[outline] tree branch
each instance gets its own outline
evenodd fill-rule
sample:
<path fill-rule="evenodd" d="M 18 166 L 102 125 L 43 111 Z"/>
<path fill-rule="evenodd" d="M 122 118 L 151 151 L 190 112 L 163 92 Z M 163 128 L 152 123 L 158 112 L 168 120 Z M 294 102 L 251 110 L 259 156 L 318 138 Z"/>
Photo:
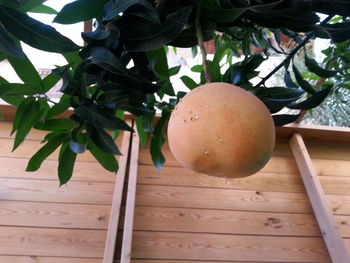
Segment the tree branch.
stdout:
<path fill-rule="evenodd" d="M 207 58 L 207 53 L 204 46 L 204 43 L 202 30 L 200 22 L 201 8 L 201 2 L 202 4 L 201 0 L 197 6 L 196 15 L 195 25 L 196 29 L 196 34 L 198 42 L 198 46 L 200 47 L 200 51 L 202 56 L 202 61 L 204 72 L 205 77 L 207 82 L 208 83 L 212 82 L 212 77 L 209 68 Z"/>
<path fill-rule="evenodd" d="M 289 60 L 302 48 L 306 45 L 309 40 L 313 37 L 315 32 L 314 31 L 312 32 L 304 38 L 304 40 L 292 50 L 284 60 L 274 69 L 257 84 L 254 87 L 256 88 L 262 85 L 264 85 L 267 80 L 272 76 L 280 69 L 284 66 L 285 62 Z M 320 25 L 323 25 L 329 22 L 333 17 L 333 15 L 329 15 L 326 19 L 322 21 Z"/>

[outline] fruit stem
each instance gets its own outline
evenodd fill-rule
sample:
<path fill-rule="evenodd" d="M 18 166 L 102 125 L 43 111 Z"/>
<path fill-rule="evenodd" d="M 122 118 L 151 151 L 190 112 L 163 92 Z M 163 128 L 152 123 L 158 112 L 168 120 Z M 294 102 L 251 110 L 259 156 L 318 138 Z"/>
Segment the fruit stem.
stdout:
<path fill-rule="evenodd" d="M 254 86 L 256 88 L 262 85 L 264 85 L 267 80 L 272 76 L 280 69 L 284 66 L 286 62 L 292 58 L 299 50 L 305 46 L 310 39 L 314 36 L 315 32 L 316 31 L 313 31 L 305 37 L 303 41 L 293 49 L 283 61 L 267 75 L 263 78 L 262 78 L 260 82 Z M 331 15 L 326 18 L 326 19 L 322 21 L 320 25 L 322 26 L 323 25 L 330 21 L 333 17 L 333 15 Z"/>
<path fill-rule="evenodd" d="M 205 78 L 207 82 L 207 83 L 212 82 L 212 77 L 209 69 L 207 57 L 207 53 L 205 49 L 204 44 L 203 35 L 200 21 L 201 11 L 202 1 L 199 1 L 198 6 L 197 4 L 196 15 L 195 23 L 196 31 L 196 36 L 198 41 L 198 45 L 200 49 L 200 51 L 202 58 L 202 63 L 204 71 Z"/>

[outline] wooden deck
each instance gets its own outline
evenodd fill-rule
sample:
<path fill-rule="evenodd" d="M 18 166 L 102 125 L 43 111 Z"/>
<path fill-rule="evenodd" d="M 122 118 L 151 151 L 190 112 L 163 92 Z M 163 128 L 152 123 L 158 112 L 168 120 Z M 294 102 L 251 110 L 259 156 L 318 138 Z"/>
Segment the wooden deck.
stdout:
<path fill-rule="evenodd" d="M 172 156 L 168 146 L 163 146 L 167 162 L 159 175 L 154 167 L 149 154 L 149 146 L 139 148 L 138 137 L 119 139 L 118 144 L 130 149 L 128 160 L 126 184 L 116 184 L 115 176 L 103 170 L 89 154 L 79 156 L 73 179 L 64 187 L 59 188 L 56 176 L 57 152 L 45 162 L 45 167 L 34 173 L 23 172 L 29 157 L 40 147 L 39 142 L 43 134 L 39 132 L 30 134 L 27 141 L 15 152 L 11 154 L 12 140 L 9 136 L 10 123 L 0 123 L 0 263 L 113 263 L 180 263 L 337 263 L 329 252 L 332 247 L 325 243 L 325 229 L 321 230 L 315 216 L 315 206 L 311 204 L 310 193 L 306 192 L 301 173 L 289 144 L 289 137 L 295 132 L 305 133 L 306 143 L 320 188 L 325 201 L 324 207 L 338 229 L 326 229 L 340 234 L 340 239 L 346 251 L 350 249 L 350 130 L 339 131 L 342 136 L 337 137 L 327 129 L 320 132 L 322 140 L 315 129 L 292 127 L 281 130 L 273 157 L 260 172 L 250 177 L 239 179 L 216 178 L 192 172 L 182 167 Z"/>
<path fill-rule="evenodd" d="M 102 262 L 116 175 L 105 171 L 90 154 L 79 155 L 74 171 L 74 175 L 69 183 L 60 188 L 57 176 L 57 152 L 53 153 L 37 172 L 25 172 L 25 168 L 29 159 L 35 151 L 41 147 L 40 142 L 44 133 L 37 131 L 29 134 L 27 140 L 15 152 L 11 152 L 13 140 L 10 136 L 11 124 L 2 122 L 0 126 L 0 263 L 30 263 L 34 262 L 47 263 L 98 263 Z M 121 145 L 123 139 L 119 139 L 117 144 Z M 123 141 L 124 144 L 130 141 Z"/>

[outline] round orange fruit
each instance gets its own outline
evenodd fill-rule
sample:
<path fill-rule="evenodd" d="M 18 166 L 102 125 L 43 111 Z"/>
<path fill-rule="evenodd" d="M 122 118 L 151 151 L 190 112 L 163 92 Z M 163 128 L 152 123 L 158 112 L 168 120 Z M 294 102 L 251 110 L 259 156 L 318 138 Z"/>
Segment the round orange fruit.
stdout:
<path fill-rule="evenodd" d="M 264 167 L 270 158 L 274 149 L 275 141 L 275 126 L 269 111 L 263 103 L 255 96 L 249 92 L 236 86 L 226 83 L 209 83 L 198 87 L 185 95 L 175 108 L 170 118 L 168 126 L 168 140 L 171 151 L 174 156 L 182 165 L 200 173 L 221 177 L 237 178 L 252 175 Z"/>

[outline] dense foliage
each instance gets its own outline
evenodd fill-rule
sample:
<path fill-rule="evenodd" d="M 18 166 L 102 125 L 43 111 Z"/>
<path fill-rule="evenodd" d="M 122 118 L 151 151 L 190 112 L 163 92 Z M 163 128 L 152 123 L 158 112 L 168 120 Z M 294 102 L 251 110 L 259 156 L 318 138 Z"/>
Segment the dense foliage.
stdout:
<path fill-rule="evenodd" d="M 342 0 L 234 0 L 77 0 L 65 6 L 54 18 L 55 23 L 70 24 L 95 18 L 95 31 L 82 33 L 82 37 L 87 44 L 83 47 L 78 46 L 51 27 L 28 16 L 28 12 L 55 13 L 52 9 L 44 5 L 45 0 L 0 0 L 0 59 L 9 61 L 23 83 L 9 83 L 4 79 L 0 78 L 0 98 L 17 107 L 12 133 L 16 133 L 15 137 L 14 150 L 22 143 L 26 135 L 32 128 L 50 131 L 44 140 L 45 144 L 31 159 L 26 171 L 35 171 L 52 152 L 60 147 L 58 174 L 61 184 L 65 184 L 71 177 L 76 156 L 88 149 L 106 170 L 115 172 L 119 167 L 114 156 L 120 153 L 112 138 L 122 130 L 133 131 L 122 119 L 124 110 L 136 116 L 136 125 L 143 145 L 147 134 L 152 136 L 150 149 L 154 164 L 160 169 L 165 160 L 160 150 L 164 141 L 163 131 L 172 110 L 184 92 L 175 93 L 169 78 L 179 72 L 179 67 L 168 68 L 167 59 L 168 46 L 192 48 L 195 54 L 200 46 L 204 57 L 203 41 L 216 40 L 216 53 L 212 60 L 196 66 L 192 70 L 201 74 L 201 80 L 199 84 L 188 76 L 182 76 L 182 80 L 190 90 L 207 81 L 221 81 L 235 84 L 251 91 L 265 103 L 273 115 L 276 125 L 283 125 L 297 119 L 299 115 L 274 114 L 284 108 L 306 110 L 316 107 L 335 89 L 349 85 L 348 76 L 349 57 L 341 57 L 333 47 L 326 51 L 330 59 L 321 65 L 305 53 L 304 60 L 310 74 L 323 80 L 316 83 L 304 78 L 292 59 L 311 40 L 316 37 L 331 39 L 332 43 L 349 47 L 350 24 L 346 17 L 350 15 L 350 3 Z M 21 48 L 20 41 L 40 50 L 64 54 L 68 64 L 55 69 L 42 80 Z M 285 60 L 257 84 L 253 86 L 251 79 L 259 75 L 257 67 L 273 53 L 285 54 Z M 266 87 L 265 82 L 281 68 L 285 68 L 284 87 Z M 46 94 L 60 79 L 64 80 L 60 91 L 64 94 L 58 103 L 51 104 Z M 70 107 L 75 110 L 69 119 L 56 118 Z M 280 45 L 285 38 L 294 43 L 292 50 L 286 50 Z M 156 126 L 153 125 L 156 110 L 162 110 L 162 115 Z M 245 56 L 243 61 L 233 64 L 231 59 L 235 56 Z M 228 70 L 222 71 L 222 62 L 228 64 Z M 326 14 L 327 18 L 320 19 L 320 13 Z M 165 95 L 171 96 L 169 100 L 163 100 Z M 257 47 L 262 53 L 256 54 Z"/>

